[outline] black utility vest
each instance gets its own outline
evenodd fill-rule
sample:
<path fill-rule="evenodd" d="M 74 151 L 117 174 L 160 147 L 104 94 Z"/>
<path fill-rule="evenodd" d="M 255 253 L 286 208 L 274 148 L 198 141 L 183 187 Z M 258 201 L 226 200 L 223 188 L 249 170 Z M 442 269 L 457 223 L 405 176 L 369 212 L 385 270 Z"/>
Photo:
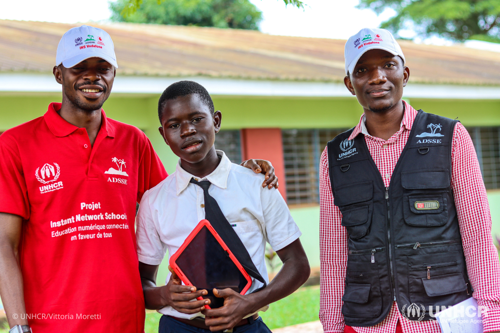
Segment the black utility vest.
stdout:
<path fill-rule="evenodd" d="M 451 155 L 453 132 L 457 121 L 426 113 L 420 110 L 415 120 L 407 143 L 393 172 L 389 189 L 385 187 L 380 173 L 371 156 L 362 133 L 352 140 L 347 140 L 354 129 L 344 132 L 328 143 L 329 171 L 335 205 L 340 208 L 342 215 L 342 226 L 346 227 L 349 236 L 348 245 L 349 250 L 342 311 L 346 325 L 363 327 L 376 325 L 386 318 L 395 299 L 401 313 L 410 320 L 429 320 L 444 307 L 454 305 L 470 297 L 469 285 L 456 210 L 451 185 Z"/>

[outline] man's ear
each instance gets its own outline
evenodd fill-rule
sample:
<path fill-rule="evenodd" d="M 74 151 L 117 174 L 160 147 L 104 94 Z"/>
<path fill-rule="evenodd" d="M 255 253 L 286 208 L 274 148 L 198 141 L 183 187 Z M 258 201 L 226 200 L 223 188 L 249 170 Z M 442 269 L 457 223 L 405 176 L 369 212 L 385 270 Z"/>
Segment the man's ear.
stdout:
<path fill-rule="evenodd" d="M 349 74 L 344 77 L 344 83 L 346 87 L 351 93 L 353 95 L 355 95 L 355 92 L 353 87 L 352 84 Z"/>
<path fill-rule="evenodd" d="M 218 133 L 220 130 L 221 125 L 221 121 L 222 115 L 220 111 L 216 111 L 215 113 L 214 111 L 213 117 L 215 133 Z"/>
<path fill-rule="evenodd" d="M 62 84 L 63 81 L 62 76 L 62 72 L 60 66 L 54 66 L 53 69 L 53 74 L 55 78 L 56 82 L 59 82 L 57 83 Z"/>
<path fill-rule="evenodd" d="M 166 139 L 164 135 L 163 127 L 161 125 L 158 129 L 160 134 L 164 140 L 167 145 L 169 145 L 169 144 Z"/>
<path fill-rule="evenodd" d="M 409 80 L 410 74 L 410 69 L 406 66 L 405 65 L 404 70 L 403 86 L 404 88 Z"/>

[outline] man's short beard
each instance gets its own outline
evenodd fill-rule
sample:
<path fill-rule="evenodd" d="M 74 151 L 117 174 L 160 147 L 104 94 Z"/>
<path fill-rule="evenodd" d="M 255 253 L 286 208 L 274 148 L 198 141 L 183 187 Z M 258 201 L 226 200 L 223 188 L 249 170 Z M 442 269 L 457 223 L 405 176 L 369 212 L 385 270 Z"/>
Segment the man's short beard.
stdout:
<path fill-rule="evenodd" d="M 369 110 L 373 112 L 374 113 L 382 113 L 392 108 L 393 107 L 392 103 L 391 105 L 385 106 L 378 108 L 374 108 L 370 106 L 369 105 Z"/>
<path fill-rule="evenodd" d="M 107 97 L 100 103 L 96 105 L 94 104 L 88 103 L 84 100 L 78 98 L 76 88 L 75 90 L 75 94 L 72 99 L 63 90 L 63 99 L 65 99 L 71 104 L 77 108 L 81 111 L 87 114 L 92 114 L 92 112 L 99 110 L 103 107 L 102 106 L 107 99 Z M 103 92 L 105 95 L 106 91 L 106 89 L 104 86 L 103 88 Z"/>
<path fill-rule="evenodd" d="M 82 111 L 88 114 L 90 114 L 95 111 L 101 109 L 104 102 L 96 106 L 92 106 L 77 99 L 74 102 L 75 105 Z"/>

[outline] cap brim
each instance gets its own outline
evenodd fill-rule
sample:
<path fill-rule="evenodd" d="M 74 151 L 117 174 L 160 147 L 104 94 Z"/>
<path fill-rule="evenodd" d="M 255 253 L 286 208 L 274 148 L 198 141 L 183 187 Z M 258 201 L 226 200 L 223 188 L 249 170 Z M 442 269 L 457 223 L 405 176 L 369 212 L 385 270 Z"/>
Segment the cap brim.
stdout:
<path fill-rule="evenodd" d="M 96 52 L 93 53 L 84 53 L 62 61 L 63 66 L 67 68 L 70 68 L 87 59 L 95 57 L 100 58 L 106 61 L 112 65 L 116 68 L 118 68 L 117 61 L 108 55 L 102 53 Z"/>
<path fill-rule="evenodd" d="M 374 44 L 367 47 L 361 53 L 356 56 L 350 64 L 348 68 L 348 73 L 352 74 L 354 68 L 361 57 L 367 52 L 371 50 L 377 49 L 386 51 L 396 56 L 396 55 L 400 56 L 402 56 L 398 54 L 393 52 L 394 51 L 387 48 L 378 46 L 379 45 Z"/>

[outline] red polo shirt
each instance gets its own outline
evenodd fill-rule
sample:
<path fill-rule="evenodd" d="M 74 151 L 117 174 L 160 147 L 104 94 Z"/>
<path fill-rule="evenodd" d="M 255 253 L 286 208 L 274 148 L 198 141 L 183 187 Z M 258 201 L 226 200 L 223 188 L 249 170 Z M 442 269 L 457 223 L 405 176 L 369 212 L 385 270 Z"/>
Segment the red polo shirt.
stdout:
<path fill-rule="evenodd" d="M 24 218 L 20 255 L 28 320 L 34 332 L 143 332 L 145 311 L 137 259 L 134 226 L 136 207 L 144 192 L 164 179 L 167 174 L 146 135 L 136 128 L 107 118 L 102 110 L 102 125 L 92 148 L 85 128 L 79 128 L 65 121 L 56 111 L 62 104 L 52 102 L 44 116 L 9 130 L 0 136 L 0 212 L 18 215 Z"/>

